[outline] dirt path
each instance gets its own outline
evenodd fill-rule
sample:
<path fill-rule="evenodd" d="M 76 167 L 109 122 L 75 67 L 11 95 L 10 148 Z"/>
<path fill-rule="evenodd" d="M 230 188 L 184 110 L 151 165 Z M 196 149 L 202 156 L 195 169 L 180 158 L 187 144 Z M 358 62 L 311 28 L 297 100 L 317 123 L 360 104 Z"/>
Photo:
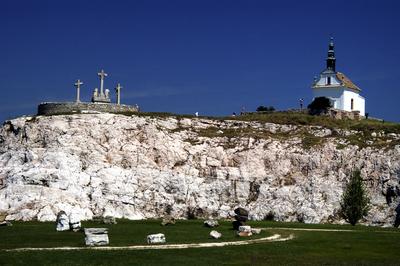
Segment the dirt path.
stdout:
<path fill-rule="evenodd" d="M 42 248 L 26 248 L 8 249 L 4 251 L 15 251 L 19 252 L 28 251 L 53 251 L 76 250 L 151 250 L 160 249 L 158 250 L 167 249 L 180 249 L 195 248 L 214 247 L 235 246 L 252 244 L 256 243 L 275 242 L 287 241 L 293 239 L 294 235 L 292 234 L 285 238 L 283 238 L 278 234 L 274 234 L 274 235 L 267 237 L 256 239 L 237 241 L 224 242 L 202 243 L 176 244 L 154 245 L 146 245 L 124 246 L 112 246 L 90 247 L 64 247 Z"/>

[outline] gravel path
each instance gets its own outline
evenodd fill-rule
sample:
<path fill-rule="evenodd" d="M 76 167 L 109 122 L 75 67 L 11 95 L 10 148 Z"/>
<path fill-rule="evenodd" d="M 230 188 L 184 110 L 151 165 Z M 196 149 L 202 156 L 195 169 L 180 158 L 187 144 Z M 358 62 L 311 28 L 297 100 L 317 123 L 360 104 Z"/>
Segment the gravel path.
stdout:
<path fill-rule="evenodd" d="M 294 235 L 292 234 L 285 238 L 283 238 L 278 234 L 274 234 L 274 235 L 267 237 L 256 239 L 237 241 L 224 242 L 202 243 L 176 244 L 150 245 L 119 246 L 111 246 L 89 247 L 64 247 L 42 248 L 24 248 L 8 249 L 5 251 L 15 251 L 19 252 L 26 251 L 50 251 L 79 250 L 152 250 L 159 249 L 157 250 L 166 249 L 178 249 L 197 248 L 214 247 L 235 246 L 252 244 L 257 243 L 272 242 L 276 242 L 287 241 L 293 239 Z"/>

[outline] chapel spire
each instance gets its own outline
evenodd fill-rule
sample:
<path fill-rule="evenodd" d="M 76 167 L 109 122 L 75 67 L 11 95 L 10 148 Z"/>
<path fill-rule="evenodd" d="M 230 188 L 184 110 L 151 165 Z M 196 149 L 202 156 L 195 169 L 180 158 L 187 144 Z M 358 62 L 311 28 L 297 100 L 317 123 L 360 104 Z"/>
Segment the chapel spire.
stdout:
<path fill-rule="evenodd" d="M 326 58 L 327 65 L 327 69 L 336 72 L 335 67 L 336 58 L 335 57 L 334 48 L 333 37 L 331 37 L 330 40 L 329 46 L 327 60 Z"/>

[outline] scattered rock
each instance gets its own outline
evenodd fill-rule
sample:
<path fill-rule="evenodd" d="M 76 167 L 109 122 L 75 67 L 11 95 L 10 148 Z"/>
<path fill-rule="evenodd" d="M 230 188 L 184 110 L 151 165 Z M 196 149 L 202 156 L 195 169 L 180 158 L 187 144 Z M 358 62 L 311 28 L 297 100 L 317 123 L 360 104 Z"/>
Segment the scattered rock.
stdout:
<path fill-rule="evenodd" d="M 207 227 L 213 228 L 214 227 L 218 227 L 219 225 L 218 221 L 216 220 L 206 220 L 205 222 L 204 220 L 204 225 Z"/>
<path fill-rule="evenodd" d="M 253 234 L 260 234 L 261 233 L 261 229 L 259 228 L 251 228 L 252 235 Z"/>
<path fill-rule="evenodd" d="M 215 239 L 217 239 L 221 238 L 222 234 L 217 231 L 214 230 L 210 232 L 210 236 Z"/>
<path fill-rule="evenodd" d="M 56 225 L 56 230 L 59 231 L 66 231 L 70 230 L 70 228 L 69 219 L 67 215 L 64 211 L 60 211 L 57 216 Z"/>
<path fill-rule="evenodd" d="M 85 244 L 88 246 L 99 246 L 108 245 L 109 243 L 108 233 L 108 229 L 106 228 L 86 228 L 84 229 L 85 235 Z"/>
<path fill-rule="evenodd" d="M 106 224 L 117 224 L 117 222 L 115 218 L 116 217 L 109 216 L 107 216 L 103 218 L 103 223 Z"/>
<path fill-rule="evenodd" d="M 166 241 L 165 235 L 161 233 L 157 233 L 159 234 L 152 234 L 147 236 L 147 243 L 150 244 L 154 244 L 165 243 Z"/>
<path fill-rule="evenodd" d="M 69 216 L 69 221 L 70 229 L 76 232 L 80 230 L 81 230 L 81 223 L 79 215 L 75 214 L 76 213 L 71 213 Z"/>
<path fill-rule="evenodd" d="M 377 137 L 377 133 L 376 132 L 372 132 L 371 135 L 371 137 L 376 138 Z"/>
<path fill-rule="evenodd" d="M 243 237 L 248 237 L 252 235 L 252 232 L 250 231 L 251 232 L 239 231 L 237 233 L 238 236 Z"/>
<path fill-rule="evenodd" d="M 245 226 L 239 226 L 238 231 L 241 232 L 251 232 L 252 230 L 250 226 L 249 226 L 243 225 Z"/>
<path fill-rule="evenodd" d="M 174 218 L 170 216 L 165 216 L 167 217 L 164 217 L 161 223 L 161 225 L 165 226 L 168 225 L 173 225 L 175 224 L 175 220 Z"/>

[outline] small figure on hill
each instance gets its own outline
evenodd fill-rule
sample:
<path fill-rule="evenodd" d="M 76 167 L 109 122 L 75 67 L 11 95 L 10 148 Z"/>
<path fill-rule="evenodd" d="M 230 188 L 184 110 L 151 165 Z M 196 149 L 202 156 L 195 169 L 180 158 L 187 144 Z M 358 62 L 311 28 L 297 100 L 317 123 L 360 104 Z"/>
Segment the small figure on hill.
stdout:
<path fill-rule="evenodd" d="M 199 113 L 197 112 L 195 112 L 195 116 L 198 117 L 199 115 Z"/>
<path fill-rule="evenodd" d="M 304 109 L 303 108 L 304 99 L 302 98 L 299 99 L 300 106 L 300 110 Z"/>

